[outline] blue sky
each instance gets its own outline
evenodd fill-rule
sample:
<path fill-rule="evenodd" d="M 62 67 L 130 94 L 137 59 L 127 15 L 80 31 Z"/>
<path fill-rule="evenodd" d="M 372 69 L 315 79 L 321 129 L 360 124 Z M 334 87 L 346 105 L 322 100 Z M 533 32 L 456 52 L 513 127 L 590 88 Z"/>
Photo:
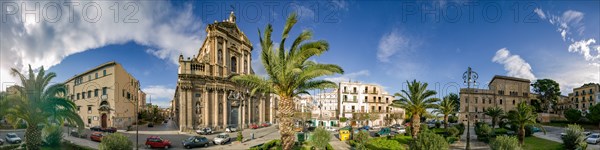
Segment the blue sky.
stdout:
<path fill-rule="evenodd" d="M 349 1 L 314 2 L 310 1 L 246 1 L 240 2 L 218 1 L 182 1 L 168 2 L 164 1 L 118 2 L 121 11 L 116 15 L 112 7 L 115 2 L 81 2 L 74 10 L 74 20 L 69 20 L 65 11 L 60 19 L 53 20 L 43 14 L 39 22 L 29 16 L 20 17 L 7 8 L 1 12 L 9 18 L 0 25 L 2 36 L 0 46 L 2 50 L 0 74 L 4 87 L 15 80 L 6 71 L 11 67 L 22 68 L 28 64 L 48 67 L 59 75 L 54 81 L 62 81 L 76 74 L 108 61 L 116 61 L 122 64 L 126 70 L 141 81 L 142 89 L 152 96 L 153 103 L 166 106 L 172 97 L 177 78 L 176 60 L 180 53 L 189 58 L 196 54 L 206 34 L 204 30 L 207 24 L 226 19 L 234 6 L 238 25 L 254 45 L 252 66 L 257 74 L 265 75 L 259 62 L 258 29 L 263 29 L 269 23 L 273 24 L 275 42 L 279 42 L 282 27 L 289 12 L 297 12 L 301 18 L 292 31 L 291 38 L 303 30 L 313 30 L 315 40 L 327 40 L 330 44 L 330 51 L 312 60 L 322 63 L 333 63 L 342 66 L 347 73 L 325 78 L 336 81 L 357 81 L 380 84 L 390 93 L 398 92 L 406 80 L 417 80 L 430 83 L 430 88 L 438 91 L 441 96 L 465 86 L 462 82 L 462 74 L 469 66 L 479 73 L 480 87 L 484 87 L 493 75 L 506 75 L 531 79 L 551 78 L 560 83 L 564 95 L 574 87 L 587 83 L 600 81 L 598 65 L 600 48 L 600 1 L 518 1 L 500 2 L 478 1 L 401 1 L 375 1 L 371 2 Z M 48 2 L 16 2 L 14 6 L 36 7 L 35 3 L 45 6 Z M 97 6 L 102 13 L 101 18 L 95 18 L 93 9 L 84 11 L 82 6 Z M 136 13 L 124 8 L 139 8 Z"/>

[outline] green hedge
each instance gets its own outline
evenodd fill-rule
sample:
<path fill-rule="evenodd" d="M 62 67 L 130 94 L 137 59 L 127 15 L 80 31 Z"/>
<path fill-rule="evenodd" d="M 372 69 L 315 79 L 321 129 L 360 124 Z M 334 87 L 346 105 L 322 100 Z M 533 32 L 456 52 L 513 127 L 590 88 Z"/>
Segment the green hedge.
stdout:
<path fill-rule="evenodd" d="M 398 141 L 394 140 L 388 140 L 388 139 L 384 137 L 385 138 L 374 138 L 368 141 L 366 145 L 366 148 L 372 150 L 403 150 L 404 148 Z"/>
<path fill-rule="evenodd" d="M 19 144 L 14 144 L 10 145 L 6 144 L 5 145 L 1 145 L 0 148 L 0 150 L 11 150 L 16 149 L 21 145 Z"/>

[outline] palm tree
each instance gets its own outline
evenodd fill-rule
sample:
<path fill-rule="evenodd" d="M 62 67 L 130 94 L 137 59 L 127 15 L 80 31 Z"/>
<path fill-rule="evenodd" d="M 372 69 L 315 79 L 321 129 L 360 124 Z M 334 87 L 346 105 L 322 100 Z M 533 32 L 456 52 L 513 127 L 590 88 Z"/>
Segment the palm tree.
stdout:
<path fill-rule="evenodd" d="M 289 50 L 286 51 L 285 42 L 291 29 L 297 21 L 297 14 L 291 14 L 287 20 L 282 35 L 282 39 L 277 48 L 271 39 L 271 34 L 273 30 L 271 24 L 266 26 L 264 34 L 260 39 L 262 51 L 260 56 L 268 77 L 264 78 L 256 75 L 241 75 L 232 77 L 233 81 L 243 86 L 250 88 L 252 93 L 258 92 L 273 93 L 280 97 L 278 113 L 280 120 L 280 128 L 282 147 L 287 150 L 291 149 L 294 143 L 294 132 L 292 129 L 293 123 L 294 103 L 293 98 L 301 94 L 307 94 L 310 89 L 334 88 L 338 85 L 331 81 L 315 79 L 319 77 L 343 73 L 343 69 L 337 65 L 331 64 L 320 64 L 307 59 L 324 53 L 329 49 L 329 45 L 325 40 L 311 41 L 313 33 L 307 30 L 303 31 L 294 41 Z M 259 35 L 262 33 L 259 29 Z"/>
<path fill-rule="evenodd" d="M 484 114 L 491 117 L 492 119 L 492 129 L 495 128 L 496 124 L 498 120 L 497 119 L 503 115 L 504 115 L 504 113 L 503 109 L 497 106 L 493 107 L 492 107 L 488 109 L 484 112 Z"/>
<path fill-rule="evenodd" d="M 22 121 L 26 122 L 27 128 L 25 134 L 27 149 L 39 149 L 41 142 L 41 131 L 44 126 L 63 124 L 65 121 L 73 125 L 77 125 L 81 130 L 83 127 L 83 121 L 76 112 L 76 104 L 67 98 L 66 99 L 67 90 L 65 84 L 54 84 L 49 86 L 50 81 L 57 75 L 52 72 L 47 74 L 42 66 L 36 75 L 33 70 L 29 65 L 29 71 L 27 76 L 21 73 L 17 69 L 11 68 L 11 74 L 20 78 L 21 82 L 21 85 L 16 87 L 18 94 L 11 95 L 7 97 L 12 105 L 13 106 L 6 111 L 6 116 L 11 123 L 18 123 Z"/>
<path fill-rule="evenodd" d="M 404 109 L 411 114 L 411 134 L 413 137 L 415 140 L 419 131 L 421 115 L 425 114 L 427 113 L 426 109 L 432 108 L 436 108 L 439 106 L 435 104 L 440 99 L 432 97 L 438 92 L 431 90 L 427 90 L 428 83 L 424 83 L 418 82 L 415 80 L 411 82 L 407 81 L 408 87 L 408 91 L 404 90 L 401 90 L 401 93 L 395 93 L 395 97 L 396 96 L 400 97 L 400 99 L 394 101 L 394 105 L 397 105 Z"/>
<path fill-rule="evenodd" d="M 511 124 L 516 125 L 519 127 L 518 136 L 519 142 L 522 146 L 524 140 L 525 134 L 525 126 L 530 125 L 531 125 L 535 126 L 539 128 L 545 133 L 547 132 L 545 130 L 540 124 L 536 123 L 537 114 L 534 112 L 534 108 L 526 103 L 522 102 L 518 104 L 518 106 L 513 110 L 509 111 L 507 117 Z"/>
<path fill-rule="evenodd" d="M 448 118 L 450 114 L 454 114 L 455 112 L 455 106 L 456 104 L 447 96 L 440 102 L 439 106 L 435 112 L 439 113 L 444 115 L 444 119 L 443 117 L 444 123 L 444 128 L 447 129 L 448 129 Z"/>

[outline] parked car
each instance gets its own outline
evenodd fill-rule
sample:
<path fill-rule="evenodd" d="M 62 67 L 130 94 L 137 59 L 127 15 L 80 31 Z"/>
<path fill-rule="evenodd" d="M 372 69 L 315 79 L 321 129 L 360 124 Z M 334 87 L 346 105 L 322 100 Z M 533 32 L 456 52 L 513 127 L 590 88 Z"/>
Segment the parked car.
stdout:
<path fill-rule="evenodd" d="M 596 144 L 600 142 L 600 133 L 595 133 L 590 135 L 589 135 L 586 140 L 587 143 Z"/>
<path fill-rule="evenodd" d="M 222 145 L 228 142 L 230 142 L 230 136 L 226 133 L 222 133 L 218 135 L 213 139 L 213 144 L 217 145 L 218 144 Z"/>
<path fill-rule="evenodd" d="M 90 140 L 94 141 L 101 142 L 102 139 L 104 135 L 102 132 L 93 132 L 90 136 Z"/>
<path fill-rule="evenodd" d="M 202 135 L 207 135 L 212 134 L 214 133 L 212 129 L 213 128 L 207 127 L 206 128 L 202 128 L 198 130 L 196 130 L 196 133 Z"/>
<path fill-rule="evenodd" d="M 264 122 L 266 123 L 262 123 L 261 126 L 262 127 L 266 127 L 270 126 L 270 123 Z"/>
<path fill-rule="evenodd" d="M 183 144 L 184 148 L 189 149 L 197 147 L 208 147 L 209 143 L 209 141 L 206 137 L 200 136 L 192 136 L 182 142 L 182 146 Z"/>
<path fill-rule="evenodd" d="M 591 134 L 591 132 L 587 131 L 586 131 L 582 133 L 586 136 L 587 136 Z"/>
<path fill-rule="evenodd" d="M 115 133 L 117 130 L 117 128 L 113 127 L 109 127 L 105 128 L 102 128 L 103 133 L 104 132 Z"/>
<path fill-rule="evenodd" d="M 401 126 L 390 127 L 390 129 L 394 132 L 402 134 L 406 133 L 406 129 L 405 127 L 400 125 Z"/>
<path fill-rule="evenodd" d="M 22 142 L 22 139 L 15 133 L 8 133 L 5 138 L 6 142 L 11 144 L 20 143 Z"/>
<path fill-rule="evenodd" d="M 361 130 L 367 130 L 367 131 L 371 129 L 371 127 L 366 125 L 358 129 Z"/>
<path fill-rule="evenodd" d="M 156 136 L 151 136 L 147 138 L 145 143 L 146 147 L 151 148 L 163 148 L 167 149 L 171 147 L 171 142 L 168 140 L 160 138 L 162 137 Z"/>
<path fill-rule="evenodd" d="M 154 127 L 154 124 L 153 123 L 149 123 L 148 122 L 147 127 Z"/>
<path fill-rule="evenodd" d="M 390 128 L 382 128 L 377 132 L 374 134 L 377 136 L 388 136 L 392 134 L 392 132 Z"/>
<path fill-rule="evenodd" d="M 536 132 L 541 132 L 541 129 L 537 127 L 532 127 L 532 131 L 535 133 Z"/>
<path fill-rule="evenodd" d="M 70 135 L 74 137 L 82 138 L 86 138 L 87 136 L 83 130 L 79 131 L 78 129 L 75 129 L 71 130 L 71 131 Z"/>
<path fill-rule="evenodd" d="M 330 126 L 325 127 L 326 130 L 331 132 L 335 132 L 338 131 L 338 130 Z"/>
<path fill-rule="evenodd" d="M 225 130 L 227 132 L 237 132 L 237 128 L 232 126 L 227 126 Z"/>
<path fill-rule="evenodd" d="M 250 127 L 252 129 L 257 129 L 260 127 L 256 124 L 251 124 Z"/>
<path fill-rule="evenodd" d="M 3 145 L 4 144 L 4 140 L 2 139 L 0 139 L 0 145 Z"/>
<path fill-rule="evenodd" d="M 100 126 L 94 126 L 89 129 L 92 131 L 102 131 L 102 127 Z"/>

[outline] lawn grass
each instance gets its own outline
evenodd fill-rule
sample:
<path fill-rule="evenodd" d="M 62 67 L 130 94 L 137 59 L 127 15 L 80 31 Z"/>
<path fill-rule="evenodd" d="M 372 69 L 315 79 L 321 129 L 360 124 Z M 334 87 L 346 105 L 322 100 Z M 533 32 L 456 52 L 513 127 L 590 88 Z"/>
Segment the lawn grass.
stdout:
<path fill-rule="evenodd" d="M 560 143 L 549 140 L 544 139 L 531 136 L 533 137 L 526 137 L 524 142 L 523 149 L 526 150 L 562 150 L 563 148 L 562 144 Z"/>
<path fill-rule="evenodd" d="M 398 135 L 397 135 L 393 137 L 392 140 L 396 140 L 397 141 L 407 149 L 408 149 L 410 141 L 412 140 L 412 136 Z"/>

